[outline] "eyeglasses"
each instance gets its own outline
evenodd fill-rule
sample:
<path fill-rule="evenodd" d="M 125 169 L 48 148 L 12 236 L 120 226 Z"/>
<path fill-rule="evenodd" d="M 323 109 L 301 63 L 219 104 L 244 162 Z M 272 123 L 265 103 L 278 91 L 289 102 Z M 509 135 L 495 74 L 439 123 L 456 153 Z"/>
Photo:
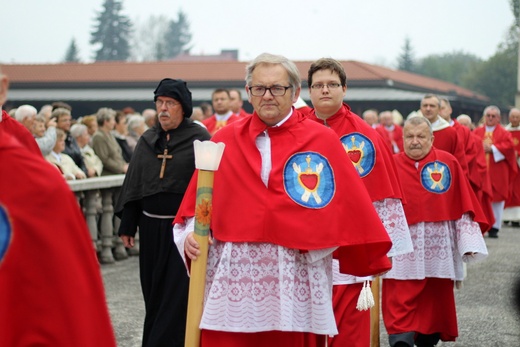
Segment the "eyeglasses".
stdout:
<path fill-rule="evenodd" d="M 325 84 L 321 83 L 318 83 L 311 85 L 311 88 L 316 90 L 320 89 L 318 90 L 324 89 L 322 88 L 326 86 L 329 89 L 336 89 L 340 87 L 342 85 L 339 83 L 329 83 Z"/>
<path fill-rule="evenodd" d="M 484 115 L 489 118 L 499 118 L 499 115 L 489 114 Z"/>
<path fill-rule="evenodd" d="M 172 101 L 168 101 L 160 100 L 159 99 L 155 101 L 155 105 L 158 107 L 162 107 L 165 103 L 166 104 L 167 108 L 171 108 L 180 105 L 180 103 Z"/>
<path fill-rule="evenodd" d="M 287 89 L 289 89 L 293 87 L 291 86 L 274 86 L 270 87 L 258 86 L 250 86 L 249 89 L 251 93 L 251 95 L 256 96 L 264 96 L 268 89 L 272 96 L 282 96 L 286 94 Z"/>

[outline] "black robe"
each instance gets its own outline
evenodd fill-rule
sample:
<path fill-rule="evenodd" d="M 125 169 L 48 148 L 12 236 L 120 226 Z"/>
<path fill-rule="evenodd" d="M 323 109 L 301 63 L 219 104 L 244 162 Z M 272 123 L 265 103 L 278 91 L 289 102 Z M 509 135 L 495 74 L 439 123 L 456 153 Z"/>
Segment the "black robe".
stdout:
<path fill-rule="evenodd" d="M 195 140 L 210 140 L 210 135 L 206 130 L 188 119 L 184 119 L 178 128 L 165 132 L 158 124 L 144 133 L 139 140 L 134 151 L 115 209 L 116 213 L 121 219 L 119 235 L 135 236 L 138 227 L 140 239 L 140 277 L 146 312 L 143 336 L 143 346 L 184 346 L 184 340 L 189 280 L 182 260 L 174 244 L 172 230 L 172 218 L 154 218 L 144 215 L 143 211 L 155 215 L 172 216 L 176 213 L 195 168 L 193 144 Z M 156 157 L 164 153 L 165 145 L 173 158 L 166 160 L 164 178 L 160 178 L 162 160 Z M 171 138 L 166 142 L 167 132 Z"/>

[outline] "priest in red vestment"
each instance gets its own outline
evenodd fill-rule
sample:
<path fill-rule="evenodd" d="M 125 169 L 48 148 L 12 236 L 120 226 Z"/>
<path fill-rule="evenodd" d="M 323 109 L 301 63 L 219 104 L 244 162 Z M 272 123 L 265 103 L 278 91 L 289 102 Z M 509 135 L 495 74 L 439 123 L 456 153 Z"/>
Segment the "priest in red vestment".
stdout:
<path fill-rule="evenodd" d="M 391 347 L 435 346 L 439 340 L 454 341 L 458 335 L 456 311 L 453 288 L 455 282 L 464 279 L 463 262 L 471 262 L 487 257 L 487 250 L 480 228 L 486 228 L 487 221 L 459 163 L 451 154 L 433 147 L 433 133 L 430 122 L 422 117 L 413 117 L 406 121 L 404 127 L 404 152 L 395 156 L 398 172 L 401 180 L 406 201 L 405 211 L 413 241 L 414 249 L 413 253 L 393 257 L 393 267 L 384 277 L 382 288 L 382 310 L 385 326 L 389 335 L 389 342 Z"/>
<path fill-rule="evenodd" d="M 380 124 L 375 128 L 383 137 L 388 139 L 392 153 L 398 153 L 403 151 L 403 135 L 401 126 L 395 124 L 393 120 L 393 116 L 391 111 L 384 111 L 380 113 L 379 118 Z"/>
<path fill-rule="evenodd" d="M 509 198 L 506 202 L 503 216 L 503 220 L 510 222 L 512 226 L 519 227 L 520 225 L 520 175 L 517 174 L 511 188 L 511 194 Z M 520 109 L 514 108 L 509 111 L 509 120 L 510 122 L 505 128 L 511 133 L 517 159 L 517 164 L 519 163 L 520 151 Z"/>
<path fill-rule="evenodd" d="M 375 130 L 351 110 L 349 106 L 343 102 L 347 89 L 347 79 L 343 66 L 336 60 L 329 58 L 323 58 L 311 64 L 308 74 L 309 91 L 314 109 L 309 116 L 309 118 L 334 130 L 367 189 L 373 204 L 392 241 L 393 247 L 388 253 L 389 257 L 412 252 L 413 247 L 402 204 L 403 195 L 391 152 L 382 138 Z M 364 347 L 370 345 L 370 310 L 358 310 L 357 305 L 359 294 L 363 287 L 363 282 L 370 278 L 360 278 L 339 272 L 335 261 L 333 265 L 334 275 L 333 300 L 335 316 L 339 334 L 329 340 L 329 347 L 339 346 Z"/>
<path fill-rule="evenodd" d="M 341 271 L 360 276 L 368 276 L 386 271 L 391 267 L 386 254 L 390 250 L 391 242 L 354 167 L 334 132 L 308 119 L 292 106 L 300 94 L 300 74 L 294 63 L 284 57 L 265 53 L 254 59 L 247 67 L 246 90 L 255 111 L 252 116 L 224 127 L 214 136 L 213 141 L 225 143 L 224 155 L 214 179 L 211 229 L 213 240 L 209 251 L 205 301 L 200 326 L 202 330 L 201 346 L 324 346 L 326 336 L 337 334 L 332 305 L 332 256 L 339 258 Z M 182 257 L 188 261 L 198 256 L 198 246 L 192 235 L 197 174 L 193 176 L 174 223 L 174 238 Z"/>
<path fill-rule="evenodd" d="M 240 118 L 246 117 L 251 115 L 243 109 L 243 104 L 242 95 L 240 90 L 235 88 L 229 90 L 230 102 L 230 108 L 233 113 Z"/>
<path fill-rule="evenodd" d="M 215 113 L 210 117 L 201 121 L 206 127 L 211 136 L 213 135 L 224 126 L 240 119 L 231 109 L 230 102 L 230 95 L 229 90 L 225 89 L 216 89 L 212 94 L 212 102 L 213 108 Z"/>
<path fill-rule="evenodd" d="M 455 156 L 467 177 L 469 176 L 467 160 L 465 154 L 465 150 L 464 145 L 454 129 L 449 126 L 451 125 L 440 116 L 441 108 L 441 102 L 439 96 L 432 94 L 428 94 L 423 97 L 420 106 L 420 110 L 423 116 L 428 119 L 432 126 L 435 138 L 435 148 L 446 151 Z"/>
<path fill-rule="evenodd" d="M 498 107 L 492 105 L 485 108 L 484 113 L 485 124 L 473 131 L 481 139 L 486 157 L 487 168 L 491 178 L 493 195 L 492 204 L 495 219 L 495 223 L 489 231 L 488 236 L 494 238 L 498 237 L 498 233 L 502 224 L 502 219 L 505 203 L 511 195 L 511 188 L 518 171 L 512 134 L 500 125 L 500 111 Z"/>
<path fill-rule="evenodd" d="M 116 346 L 104 293 L 103 285 L 98 263 L 87 226 L 74 195 L 57 170 L 44 160 L 40 153 L 34 153 L 24 146 L 4 128 L 0 126 L 0 207 L 0 322 L 0 346 L 54 346 L 59 347 L 82 346 L 91 347 Z"/>

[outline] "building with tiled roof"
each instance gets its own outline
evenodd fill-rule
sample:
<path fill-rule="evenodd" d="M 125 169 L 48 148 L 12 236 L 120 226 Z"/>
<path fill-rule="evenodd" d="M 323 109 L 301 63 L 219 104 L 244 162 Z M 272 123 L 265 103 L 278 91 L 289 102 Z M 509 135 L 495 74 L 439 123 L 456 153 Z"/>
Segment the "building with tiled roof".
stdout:
<path fill-rule="evenodd" d="M 139 111 L 153 106 L 153 91 L 160 80 L 165 77 L 185 79 L 192 93 L 194 106 L 211 99 L 211 92 L 216 88 L 244 88 L 245 70 L 247 63 L 229 59 L 219 60 L 181 60 L 157 62 L 114 62 L 43 64 L 4 64 L 1 69 L 10 78 L 10 87 L 6 109 L 23 104 L 31 104 L 38 108 L 54 101 L 65 101 L 73 107 L 73 117 L 95 113 L 99 107 L 109 107 L 119 109 L 129 106 Z M 477 119 L 489 101 L 487 97 L 451 83 L 407 72 L 400 71 L 356 61 L 342 61 L 347 74 L 348 88 L 345 100 L 358 115 L 368 108 L 374 108 L 380 111 L 396 109 L 405 116 L 419 108 L 420 101 L 426 93 L 433 93 L 446 97 L 451 101 L 454 115 L 465 113 Z M 302 98 L 310 104 L 310 100 L 306 82 L 310 61 L 295 62 L 302 75 Z M 245 102 L 245 109 L 251 112 L 251 105 Z"/>

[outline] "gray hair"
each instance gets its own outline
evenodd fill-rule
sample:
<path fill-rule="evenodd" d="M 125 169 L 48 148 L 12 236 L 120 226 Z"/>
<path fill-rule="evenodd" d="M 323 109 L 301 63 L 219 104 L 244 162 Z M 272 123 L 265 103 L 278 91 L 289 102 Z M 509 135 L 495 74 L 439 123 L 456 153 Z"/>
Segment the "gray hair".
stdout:
<path fill-rule="evenodd" d="M 256 68 L 261 65 L 281 65 L 287 72 L 289 76 L 289 83 L 292 88 L 291 96 L 294 98 L 296 94 L 296 90 L 301 87 L 301 82 L 300 73 L 295 64 L 291 61 L 285 57 L 280 55 L 275 55 L 268 53 L 263 53 L 256 57 L 246 68 L 246 76 L 245 80 L 247 85 L 250 86 L 252 81 L 252 74 Z"/>
<path fill-rule="evenodd" d="M 15 119 L 20 122 L 21 122 L 25 119 L 37 115 L 37 111 L 36 108 L 31 105 L 21 105 L 16 109 L 15 114 Z"/>
<path fill-rule="evenodd" d="M 427 118 L 423 117 L 419 117 L 415 116 L 417 117 L 412 117 L 407 119 L 404 124 L 404 127 L 409 124 L 415 126 L 417 126 L 423 124 L 427 124 L 427 125 L 429 129 L 430 135 L 433 135 L 433 130 L 432 126 L 430 122 Z"/>
<path fill-rule="evenodd" d="M 104 125 L 105 121 L 108 121 L 116 116 L 116 111 L 110 108 L 108 108 L 104 107 L 99 109 L 96 114 L 97 118 L 98 125 L 101 127 Z"/>
<path fill-rule="evenodd" d="M 131 116 L 127 119 L 127 127 L 129 131 L 136 129 L 140 125 L 145 123 L 145 119 L 143 116 L 136 114 Z"/>
<path fill-rule="evenodd" d="M 485 108 L 483 112 L 483 115 L 484 117 L 489 110 L 493 110 L 496 111 L 499 115 L 500 117 L 501 113 L 501 112 L 498 106 L 494 105 L 490 105 Z"/>
<path fill-rule="evenodd" d="M 71 135 L 74 139 L 86 133 L 87 133 L 88 129 L 86 125 L 79 123 L 75 123 L 70 129 L 70 133 Z"/>

